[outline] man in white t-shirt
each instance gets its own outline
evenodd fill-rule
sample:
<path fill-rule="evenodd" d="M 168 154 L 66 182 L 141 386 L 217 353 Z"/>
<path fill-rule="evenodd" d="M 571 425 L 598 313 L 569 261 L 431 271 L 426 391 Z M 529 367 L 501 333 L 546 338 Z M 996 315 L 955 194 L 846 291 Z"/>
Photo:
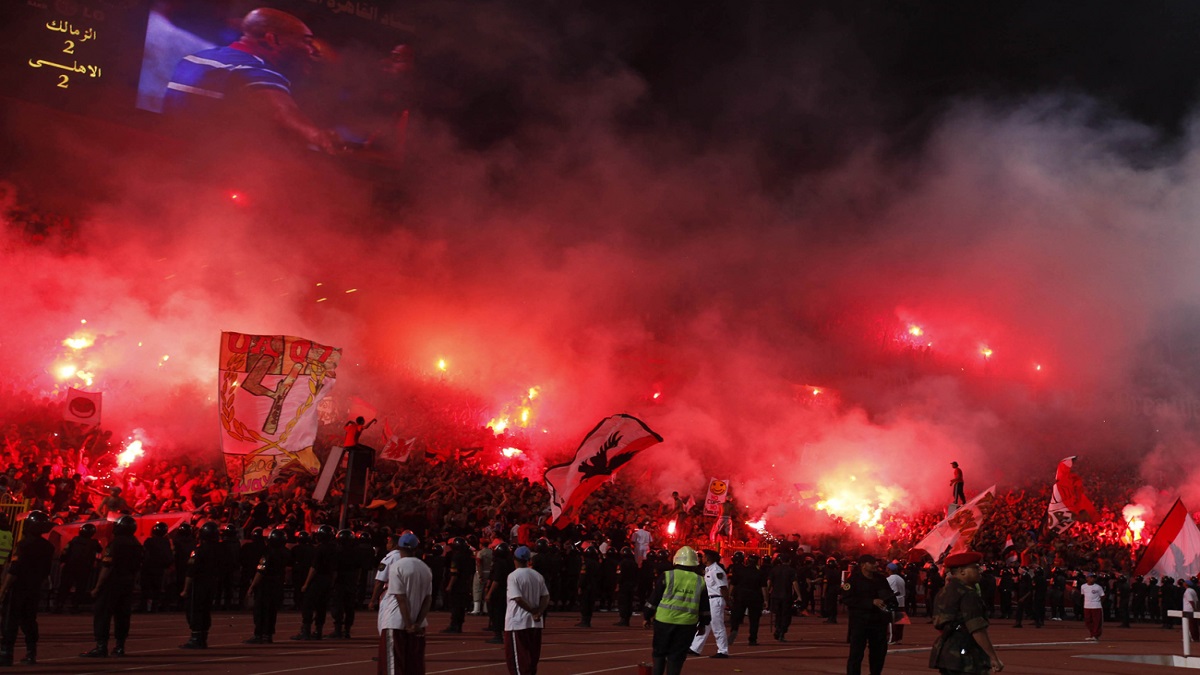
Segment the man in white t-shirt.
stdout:
<path fill-rule="evenodd" d="M 395 597 L 384 593 L 391 565 L 401 558 L 397 546 L 398 535 L 392 534 L 387 537 L 388 551 L 380 563 L 374 578 L 374 583 L 369 608 L 379 610 L 377 620 L 377 632 L 381 634 L 386 617 L 399 611 L 395 601 Z"/>
<path fill-rule="evenodd" d="M 647 523 L 635 528 L 631 535 L 631 541 L 633 544 L 634 553 L 637 564 L 641 566 L 648 554 L 652 540 L 652 536 L 650 532 L 644 528 L 649 524 Z"/>
<path fill-rule="evenodd" d="M 888 575 L 886 579 L 891 590 L 896 598 L 898 607 L 902 608 L 906 607 L 906 583 L 900 572 L 900 567 L 896 562 L 891 562 L 887 565 Z M 891 623 L 889 626 L 889 644 L 900 644 L 903 638 L 904 624 L 900 623 Z"/>
<path fill-rule="evenodd" d="M 1200 612 L 1200 594 L 1197 590 L 1197 582 L 1195 578 L 1191 578 L 1185 582 L 1186 584 L 1183 596 L 1182 607 L 1183 611 Z M 1186 620 L 1189 626 L 1192 641 L 1200 641 L 1200 617 L 1194 617 Z"/>
<path fill-rule="evenodd" d="M 390 602 L 395 602 L 395 611 L 386 612 L 382 601 L 378 625 L 381 630 L 378 669 L 379 675 L 423 675 L 425 670 L 426 630 L 432 595 L 432 573 L 428 566 L 417 557 L 418 537 L 409 531 L 398 539 L 399 559 L 388 565 L 387 594 Z"/>
<path fill-rule="evenodd" d="M 1103 587 L 1096 583 L 1095 572 L 1087 572 L 1086 577 L 1086 582 L 1080 589 L 1083 600 L 1084 621 L 1089 633 L 1088 641 L 1098 641 L 1102 631 L 1103 617 L 1103 610 L 1102 599 L 1105 594 Z"/>
<path fill-rule="evenodd" d="M 507 581 L 507 603 L 504 621 L 506 662 L 510 675 L 536 675 L 537 665 L 540 658 L 544 613 L 549 606 L 550 596 L 543 576 L 529 566 L 533 554 L 527 546 L 520 546 L 513 553 L 515 570 L 509 574 Z"/>

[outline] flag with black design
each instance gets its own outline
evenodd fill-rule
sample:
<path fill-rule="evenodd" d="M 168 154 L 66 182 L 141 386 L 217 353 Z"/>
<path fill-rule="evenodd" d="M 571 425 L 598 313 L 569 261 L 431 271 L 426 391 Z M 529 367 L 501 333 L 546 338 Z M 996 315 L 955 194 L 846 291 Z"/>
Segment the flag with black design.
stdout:
<path fill-rule="evenodd" d="M 641 420 L 626 414 L 619 414 L 604 419 L 588 434 L 578 448 L 573 459 L 569 462 L 548 468 L 544 474 L 545 483 L 550 495 L 551 519 L 548 524 L 558 526 L 577 521 L 579 508 L 591 493 L 643 450 L 662 441 L 662 437 L 647 427 Z"/>
<path fill-rule="evenodd" d="M 102 394 L 98 392 L 87 392 L 70 388 L 68 392 L 64 416 L 65 420 L 91 426 L 99 426 L 101 419 L 101 412 Z"/>

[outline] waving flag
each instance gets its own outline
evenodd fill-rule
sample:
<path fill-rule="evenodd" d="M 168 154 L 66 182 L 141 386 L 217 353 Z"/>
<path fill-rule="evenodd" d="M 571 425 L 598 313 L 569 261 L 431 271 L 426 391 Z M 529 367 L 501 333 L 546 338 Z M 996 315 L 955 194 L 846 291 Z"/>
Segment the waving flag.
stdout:
<path fill-rule="evenodd" d="M 1175 579 L 1186 579 L 1200 574 L 1200 529 L 1180 500 L 1177 500 L 1145 549 L 1135 568 L 1134 575 L 1163 577 L 1169 576 Z"/>
<path fill-rule="evenodd" d="M 953 514 L 939 522 L 910 552 L 910 560 L 919 560 L 926 554 L 931 555 L 939 565 L 947 555 L 968 550 L 970 544 L 978 530 L 991 512 L 993 505 L 995 484 L 964 505 L 960 506 Z"/>
<path fill-rule="evenodd" d="M 550 496 L 551 518 L 548 525 L 577 521 L 579 508 L 587 497 L 606 480 L 643 450 L 662 441 L 662 437 L 651 430 L 639 419 L 625 414 L 619 414 L 604 419 L 585 437 L 571 462 L 547 468 L 544 477 Z"/>
<path fill-rule="evenodd" d="M 1056 473 L 1056 480 L 1047 513 L 1046 528 L 1059 532 L 1065 531 L 1076 521 L 1089 522 L 1095 519 L 1096 508 L 1084 493 L 1081 478 L 1071 470 L 1076 456 L 1071 456 L 1060 461 Z"/>
<path fill-rule="evenodd" d="M 228 473 L 233 483 L 232 494 L 244 494 L 262 491 L 284 471 L 302 471 L 316 476 L 321 465 L 312 450 L 318 423 L 318 405 L 329 393 L 336 380 L 336 369 L 342 350 L 292 336 L 273 335 L 269 336 L 222 332 L 220 349 L 219 412 L 222 429 L 222 446 Z"/>
<path fill-rule="evenodd" d="M 74 388 L 69 388 L 64 416 L 65 420 L 91 426 L 96 426 L 100 424 L 101 412 L 102 394 L 78 390 Z"/>
<path fill-rule="evenodd" d="M 394 461 L 402 463 L 407 462 L 412 452 L 417 437 L 411 437 L 405 440 L 401 431 L 391 429 L 386 418 L 383 423 L 383 434 L 385 441 L 379 455 L 379 459 Z"/>

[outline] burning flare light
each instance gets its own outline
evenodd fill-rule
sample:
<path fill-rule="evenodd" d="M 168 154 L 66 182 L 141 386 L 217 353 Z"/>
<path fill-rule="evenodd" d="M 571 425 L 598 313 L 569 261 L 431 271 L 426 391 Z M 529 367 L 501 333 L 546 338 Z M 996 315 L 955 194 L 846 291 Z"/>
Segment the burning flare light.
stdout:
<path fill-rule="evenodd" d="M 884 511 L 895 501 L 894 490 L 881 486 L 874 486 L 875 498 L 868 497 L 860 486 L 855 485 L 856 477 L 850 475 L 848 483 L 823 492 L 824 498 L 815 504 L 814 508 L 825 512 L 866 529 L 872 529 L 883 535 L 884 528 L 881 522 Z"/>
<path fill-rule="evenodd" d="M 123 469 L 127 468 L 137 459 L 144 456 L 143 443 L 139 440 L 134 440 L 127 444 L 124 450 L 118 454 L 117 461 L 118 465 Z"/>
<path fill-rule="evenodd" d="M 676 519 L 673 519 L 668 522 L 667 531 L 668 535 L 673 537 L 676 533 Z"/>
<path fill-rule="evenodd" d="M 1123 508 L 1122 513 L 1127 525 L 1127 529 L 1122 538 L 1124 543 L 1131 546 L 1142 542 L 1144 528 L 1146 524 L 1143 518 L 1147 511 L 1147 507 L 1137 504 L 1129 504 Z"/>
<path fill-rule="evenodd" d="M 515 458 L 524 454 L 522 450 L 518 448 L 512 447 L 506 447 L 501 450 L 501 454 L 510 459 Z"/>
<path fill-rule="evenodd" d="M 753 529 L 760 534 L 764 533 L 766 526 L 766 521 L 765 517 L 761 517 L 758 521 L 746 521 L 746 525 Z"/>

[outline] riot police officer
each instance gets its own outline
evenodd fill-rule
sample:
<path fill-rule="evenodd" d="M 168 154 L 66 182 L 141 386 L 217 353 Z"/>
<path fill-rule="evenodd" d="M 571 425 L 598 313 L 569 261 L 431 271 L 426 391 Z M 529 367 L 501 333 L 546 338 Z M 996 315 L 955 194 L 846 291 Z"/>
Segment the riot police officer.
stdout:
<path fill-rule="evenodd" d="M 501 542 L 496 544 L 493 550 L 491 569 L 486 583 L 483 601 L 489 618 L 489 627 L 493 632 L 493 638 L 488 642 L 494 644 L 503 644 L 503 638 L 506 606 L 508 602 L 507 595 L 507 586 L 508 578 L 515 569 L 515 564 L 509 544 Z"/>
<path fill-rule="evenodd" d="M 594 544 L 590 543 L 582 552 L 577 575 L 576 590 L 576 596 L 578 600 L 581 620 L 575 627 L 590 628 L 595 606 L 601 570 L 601 563 L 598 547 Z"/>
<path fill-rule="evenodd" d="M 110 624 L 115 624 L 115 641 L 114 656 L 125 656 L 125 643 L 129 632 L 135 579 L 144 559 L 144 549 L 134 536 L 138 523 L 132 516 L 122 515 L 113 526 L 114 539 L 105 550 L 102 558 L 100 575 L 91 593 L 96 602 L 94 610 L 94 637 L 97 645 L 91 650 L 80 655 L 84 657 L 108 657 L 108 644 Z"/>
<path fill-rule="evenodd" d="M 639 582 L 637 562 L 632 548 L 627 545 L 621 548 L 616 571 L 616 590 L 619 619 L 614 625 L 621 626 L 629 626 L 633 611 L 634 594 Z"/>
<path fill-rule="evenodd" d="M 332 613 L 334 628 L 330 639 L 351 639 L 350 633 L 356 617 L 357 587 L 360 577 L 362 562 L 362 555 L 358 550 L 353 532 L 347 528 L 337 532 L 336 539 L 337 551 L 336 576 L 332 591 Z"/>
<path fill-rule="evenodd" d="M 296 543 L 291 550 L 292 570 L 292 582 L 294 609 L 302 609 L 304 594 L 302 589 L 307 581 L 315 553 L 315 548 L 312 543 L 310 534 L 306 531 L 299 531 L 296 535 Z"/>
<path fill-rule="evenodd" d="M 248 540 L 244 543 L 234 545 L 233 550 L 235 557 L 235 566 L 242 571 L 239 581 L 239 598 L 247 597 L 248 589 L 258 564 L 265 552 L 266 548 L 263 528 L 256 527 L 251 530 Z"/>
<path fill-rule="evenodd" d="M 332 589 L 337 572 L 337 549 L 334 543 L 334 529 L 329 525 L 320 525 L 315 536 L 317 544 L 314 554 L 312 566 L 301 589 L 304 596 L 302 607 L 302 623 L 301 632 L 290 639 L 296 640 L 322 640 L 322 633 Z"/>
<path fill-rule="evenodd" d="M 163 609 L 163 596 L 166 573 L 171 567 L 174 559 L 169 542 L 166 537 L 168 529 L 166 524 L 162 522 L 156 522 L 151 531 L 151 536 L 144 543 L 145 556 L 143 561 L 141 585 L 143 598 L 147 612 L 156 612 Z"/>
<path fill-rule="evenodd" d="M 54 548 L 43 536 L 52 526 L 49 516 L 41 510 L 33 510 L 26 516 L 22 538 L 16 547 L 9 563 L 5 568 L 0 588 L 0 666 L 11 666 L 18 629 L 24 633 L 27 651 L 26 657 L 20 662 L 26 664 L 36 664 L 38 632 L 37 613 L 42 585 L 50 573 Z"/>
<path fill-rule="evenodd" d="M 729 643 L 734 643 L 744 618 L 749 617 L 749 646 L 757 646 L 758 631 L 764 606 L 763 589 L 766 584 L 765 575 L 758 565 L 758 556 L 753 554 L 747 559 L 741 551 L 734 554 L 729 576 L 732 590 L 731 629 Z"/>
<path fill-rule="evenodd" d="M 172 585 L 172 594 L 182 598 L 189 561 L 196 546 L 196 540 L 193 526 L 189 523 L 182 523 L 170 534 L 174 559 L 174 579 Z"/>
<path fill-rule="evenodd" d="M 214 605 L 221 610 L 232 609 L 238 606 L 239 598 L 238 573 L 242 566 L 239 557 L 240 544 L 237 528 L 229 524 L 220 527 L 219 540 L 217 548 L 217 584 Z M 248 585 L 248 581 L 241 586 Z"/>
<path fill-rule="evenodd" d="M 253 599 L 253 610 L 255 633 L 253 637 L 245 641 L 246 644 L 272 644 L 276 626 L 277 616 L 283 600 L 285 571 L 288 564 L 288 551 L 286 547 L 287 533 L 281 529 L 276 529 L 269 534 L 266 541 L 267 545 L 263 556 L 257 564 L 255 573 L 249 585 L 247 601 Z"/>
<path fill-rule="evenodd" d="M 77 536 L 71 540 L 61 557 L 60 579 L 54 607 L 55 613 L 62 613 L 69 596 L 72 611 L 79 609 L 80 600 L 86 598 L 90 590 L 95 566 L 102 549 L 101 545 L 94 539 L 97 529 L 95 524 L 89 522 L 82 525 Z"/>
<path fill-rule="evenodd" d="M 187 620 L 191 633 L 189 641 L 180 647 L 186 649 L 207 649 L 207 638 L 211 625 L 211 613 L 216 593 L 218 569 L 217 553 L 219 529 L 214 521 L 205 522 L 199 530 L 199 543 L 189 558 L 181 597 L 186 599 Z"/>
<path fill-rule="evenodd" d="M 475 572 L 475 559 L 465 538 L 455 537 L 451 543 L 449 572 L 445 587 L 450 613 L 450 625 L 441 633 L 461 633 L 470 601 L 473 579 Z"/>

